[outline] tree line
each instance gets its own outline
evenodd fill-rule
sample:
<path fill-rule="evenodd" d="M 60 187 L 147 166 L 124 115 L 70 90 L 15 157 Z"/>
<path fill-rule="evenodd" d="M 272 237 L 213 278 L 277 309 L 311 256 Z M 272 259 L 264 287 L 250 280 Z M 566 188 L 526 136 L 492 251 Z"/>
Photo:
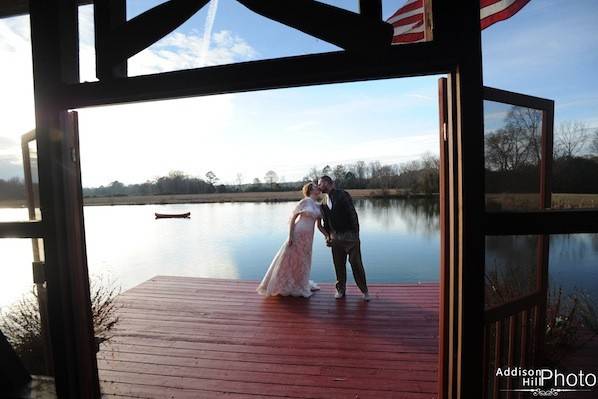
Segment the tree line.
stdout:
<path fill-rule="evenodd" d="M 542 113 L 537 110 L 514 106 L 507 113 L 502 127 L 485 133 L 486 191 L 491 193 L 510 192 L 538 192 L 540 177 L 539 173 L 542 156 Z M 598 193 L 598 129 L 591 130 L 585 123 L 578 121 L 567 121 L 560 124 L 555 130 L 553 140 L 552 169 L 552 191 L 564 193 Z"/>
<path fill-rule="evenodd" d="M 82 189 L 85 197 L 91 197 L 150 195 L 195 194 L 245 192 L 295 191 L 300 189 L 306 181 L 316 181 L 321 175 L 329 175 L 335 179 L 339 187 L 350 189 L 402 189 L 409 192 L 431 194 L 438 192 L 438 170 L 439 162 L 437 157 L 426 153 L 421 159 L 399 164 L 383 164 L 378 161 L 368 163 L 361 161 L 346 165 L 340 164 L 332 166 L 326 165 L 320 169 L 316 167 L 311 168 L 301 181 L 286 182 L 273 170 L 268 170 L 262 178 L 256 177 L 252 179 L 250 183 L 245 183 L 241 173 L 237 174 L 235 184 L 221 184 L 220 180 L 213 171 L 207 172 L 204 178 L 190 176 L 180 171 L 174 171 L 165 176 L 139 184 L 126 185 L 118 181 L 113 181 L 109 185 Z"/>

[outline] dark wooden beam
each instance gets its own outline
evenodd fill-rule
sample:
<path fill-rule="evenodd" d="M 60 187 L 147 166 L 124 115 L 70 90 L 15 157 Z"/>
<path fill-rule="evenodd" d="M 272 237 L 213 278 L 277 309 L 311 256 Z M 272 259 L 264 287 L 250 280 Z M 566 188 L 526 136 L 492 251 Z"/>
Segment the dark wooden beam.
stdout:
<path fill-rule="evenodd" d="M 383 48 L 389 46 L 392 40 L 394 29 L 391 25 L 379 19 L 365 17 L 361 15 L 341 8 L 311 0 L 236 0 L 251 10 L 268 18 L 279 22 L 349 51 L 368 51 L 374 48 Z M 366 7 L 367 12 L 371 12 L 372 7 Z"/>
<path fill-rule="evenodd" d="M 554 102 L 553 100 L 527 95 L 484 86 L 483 90 L 484 92 L 484 99 L 507 104 L 528 108 L 533 108 L 539 110 L 554 109 Z"/>
<path fill-rule="evenodd" d="M 382 0 L 359 0 L 359 10 L 361 15 L 365 17 L 371 18 L 375 20 L 382 20 Z"/>
<path fill-rule="evenodd" d="M 487 213 L 484 219 L 484 230 L 487 235 L 522 235 L 545 234 L 564 234 L 587 233 L 598 233 L 598 211 L 589 209 L 585 210 L 573 209 L 561 210 L 554 209 L 550 210 L 544 210 L 521 212 L 505 212 Z"/>
<path fill-rule="evenodd" d="M 36 129 L 41 214 L 45 227 L 44 249 L 48 300 L 48 310 L 57 394 L 62 398 L 100 398 L 100 393 L 95 356 L 85 344 L 86 340 L 93 343 L 93 334 L 85 318 L 81 316 L 83 310 L 91 312 L 91 306 L 88 299 L 90 292 L 81 286 L 79 276 L 87 271 L 82 264 L 74 261 L 71 254 L 74 246 L 81 242 L 73 242 L 73 215 L 69 210 L 69 172 L 73 170 L 71 166 L 73 149 L 65 140 L 69 132 L 64 120 L 64 112 L 57 101 L 63 85 L 79 83 L 78 25 L 77 4 L 76 0 L 30 0 L 30 11 Z"/>
<path fill-rule="evenodd" d="M 6 222 L 0 223 L 0 238 L 44 238 L 44 223 L 41 221 L 24 221 L 22 222 Z"/>
<path fill-rule="evenodd" d="M 96 77 L 101 80 L 106 79 L 123 78 L 127 76 L 127 63 L 125 58 L 123 62 L 112 61 L 109 56 L 110 47 L 113 29 L 118 26 L 123 25 L 126 21 L 126 0 L 105 0 L 94 2 L 95 53 L 96 65 Z"/>
<path fill-rule="evenodd" d="M 31 376 L 22 363 L 18 355 L 14 350 L 2 332 L 0 330 L 0 392 L 2 392 L 4 397 L 13 397 L 12 394 L 16 394 L 24 388 L 31 380 Z"/>
<path fill-rule="evenodd" d="M 0 0 L 0 18 L 11 17 L 27 14 L 29 13 L 29 0 Z M 91 4 L 94 0 L 78 0 L 78 5 L 82 5 Z"/>
<path fill-rule="evenodd" d="M 457 102 L 457 145 L 456 164 L 458 177 L 455 202 L 459 205 L 455 222 L 458 226 L 458 251 L 455 261 L 455 277 L 459 287 L 456 298 L 457 306 L 455 317 L 457 322 L 452 332 L 458 336 L 457 358 L 456 367 L 453 374 L 454 388 L 453 394 L 448 398 L 481 398 L 483 390 L 482 354 L 484 330 L 484 266 L 485 252 L 482 220 L 484 212 L 484 155 L 481 33 L 479 24 L 480 0 L 469 0 L 458 2 L 450 2 L 451 8 L 439 8 L 439 1 L 434 2 L 434 13 L 440 11 L 440 15 L 445 23 L 450 21 L 454 36 L 454 50 L 459 56 L 456 72 L 455 95 Z"/>
<path fill-rule="evenodd" d="M 108 104 L 155 100 L 258 90 L 387 78 L 414 76 L 446 73 L 452 66 L 455 58 L 450 54 L 443 51 L 433 43 L 422 43 L 367 56 L 362 56 L 340 52 L 257 61 L 132 77 L 103 82 L 90 82 L 66 85 L 60 90 L 61 96 L 60 100 L 62 108 L 69 109 Z M 409 59 L 409 62 L 402 63 L 401 59 Z"/>

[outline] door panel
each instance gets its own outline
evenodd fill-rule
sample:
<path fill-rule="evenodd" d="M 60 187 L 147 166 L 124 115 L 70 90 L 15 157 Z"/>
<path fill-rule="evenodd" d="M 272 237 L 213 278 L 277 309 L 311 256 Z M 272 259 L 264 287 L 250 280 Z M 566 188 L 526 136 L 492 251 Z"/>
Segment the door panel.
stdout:
<path fill-rule="evenodd" d="M 514 385 L 516 379 L 496 377 L 496 369 L 515 366 L 532 367 L 541 363 L 545 331 L 548 282 L 548 264 L 549 244 L 548 235 L 516 235 L 516 225 L 502 230 L 500 236 L 487 235 L 485 241 L 485 270 L 484 373 L 484 398 L 515 398 Z M 550 185 L 554 103 L 552 101 L 491 88 L 484 88 L 484 123 L 486 199 L 486 212 L 498 214 L 502 212 L 540 210 L 549 208 L 551 201 Z M 485 231 L 493 230 L 490 224 Z"/>
<path fill-rule="evenodd" d="M 86 251 L 85 246 L 85 236 L 79 150 L 78 114 L 74 112 L 62 112 L 60 120 L 61 127 L 64 133 L 62 147 L 62 161 L 65 207 L 66 239 L 67 250 L 66 257 L 68 275 L 70 282 L 70 300 L 73 311 L 72 318 L 73 336 L 77 350 L 76 359 L 80 376 L 81 392 L 87 392 L 87 396 L 92 398 L 99 397 L 99 388 L 94 334 Z"/>

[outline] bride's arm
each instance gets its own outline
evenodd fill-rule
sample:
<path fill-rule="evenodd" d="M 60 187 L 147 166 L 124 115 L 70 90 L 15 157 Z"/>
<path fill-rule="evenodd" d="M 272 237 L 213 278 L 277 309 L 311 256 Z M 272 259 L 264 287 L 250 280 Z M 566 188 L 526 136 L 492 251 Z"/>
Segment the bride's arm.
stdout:
<path fill-rule="evenodd" d="M 290 222 L 289 235 L 288 241 L 288 245 L 290 246 L 293 244 L 294 236 L 294 232 L 295 224 L 297 219 L 300 215 L 300 213 L 296 213 L 292 218 Z"/>
<path fill-rule="evenodd" d="M 317 218 L 317 226 L 320 232 L 325 236 L 326 240 L 329 240 L 329 234 L 323 226 L 321 217 Z"/>

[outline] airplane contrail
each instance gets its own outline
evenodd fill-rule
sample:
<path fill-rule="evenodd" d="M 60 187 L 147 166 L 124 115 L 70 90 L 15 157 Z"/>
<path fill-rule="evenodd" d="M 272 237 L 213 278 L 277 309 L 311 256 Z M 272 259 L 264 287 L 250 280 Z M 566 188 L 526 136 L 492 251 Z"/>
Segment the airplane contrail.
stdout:
<path fill-rule="evenodd" d="M 206 17 L 201 50 L 200 57 L 200 62 L 202 66 L 206 65 L 206 62 L 210 46 L 212 32 L 216 16 L 217 9 L 218 5 L 218 0 L 211 0 Z"/>

